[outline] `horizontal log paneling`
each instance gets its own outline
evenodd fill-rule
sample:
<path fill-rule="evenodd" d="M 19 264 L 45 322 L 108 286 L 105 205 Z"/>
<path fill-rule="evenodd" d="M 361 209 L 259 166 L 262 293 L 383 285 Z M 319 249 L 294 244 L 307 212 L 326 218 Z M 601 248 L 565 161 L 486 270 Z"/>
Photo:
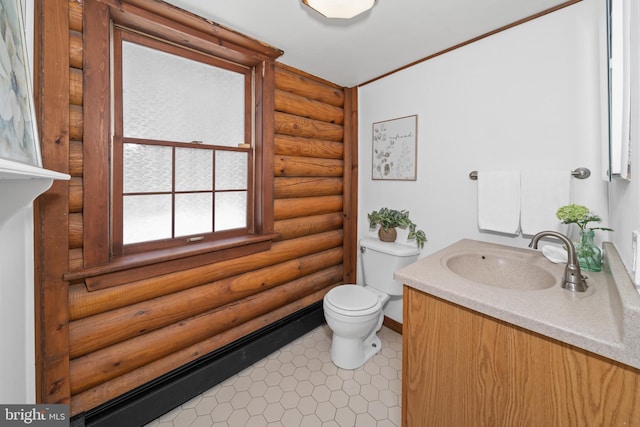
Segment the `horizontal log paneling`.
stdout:
<path fill-rule="evenodd" d="M 336 229 L 341 229 L 343 224 L 343 214 L 340 212 L 329 214 L 295 218 L 276 221 L 274 225 L 274 231 L 280 234 L 279 239 L 284 240 L 319 233 Z"/>
<path fill-rule="evenodd" d="M 70 343 L 70 357 L 75 358 L 94 351 L 189 318 L 285 283 L 342 263 L 342 248 L 337 248 L 227 278 L 183 291 L 96 315 L 72 322 L 69 327 Z"/>
<path fill-rule="evenodd" d="M 175 369 L 175 367 L 195 360 L 204 355 L 233 342 L 255 331 L 323 299 L 324 294 L 331 288 L 326 288 L 315 292 L 294 302 L 237 326 L 231 329 L 136 369 L 124 375 L 108 381 L 72 397 L 70 415 L 75 415 L 83 411 L 87 410 L 127 392 Z"/>
<path fill-rule="evenodd" d="M 69 248 L 72 249 L 81 248 L 83 244 L 83 218 L 81 213 L 70 213 L 69 216 Z"/>
<path fill-rule="evenodd" d="M 275 90 L 275 110 L 277 111 L 294 114 L 304 111 L 304 117 L 336 124 L 343 125 L 344 121 L 344 112 L 342 108 L 333 106 L 319 101 L 314 100 L 288 92 L 280 90 Z"/>
<path fill-rule="evenodd" d="M 82 248 L 79 248 L 75 249 L 70 249 L 69 252 L 69 270 L 71 271 L 75 270 L 80 269 L 83 267 L 83 257 Z"/>
<path fill-rule="evenodd" d="M 343 126 L 333 124 L 285 113 L 277 112 L 274 114 L 275 124 L 275 133 L 294 136 L 323 139 L 334 141 L 343 141 Z"/>
<path fill-rule="evenodd" d="M 70 361 L 71 393 L 76 394 L 175 352 L 227 330 L 234 326 L 245 322 L 340 281 L 343 275 L 342 264 L 260 293 L 237 302 L 195 317 L 114 345 Z"/>
<path fill-rule="evenodd" d="M 212 263 L 195 268 L 163 274 L 113 287 L 89 292 L 83 282 L 68 285 L 68 306 L 49 307 L 48 311 L 64 311 L 69 327 L 66 359 L 62 363 L 68 366 L 70 388 L 71 416 L 87 411 L 281 319 L 322 299 L 327 291 L 344 281 L 344 174 L 345 94 L 342 88 L 286 66 L 275 65 L 274 120 L 274 230 L 279 236 L 268 251 Z M 70 272 L 84 268 L 84 255 L 93 249 L 83 247 L 85 217 L 89 209 L 82 204 L 90 174 L 85 170 L 83 154 L 90 153 L 100 134 L 84 139 L 84 96 L 86 77 L 83 62 L 88 52 L 103 52 L 102 46 L 84 45 L 98 40 L 84 34 L 83 0 L 69 0 L 68 19 L 63 21 L 68 30 L 61 39 L 63 52 L 68 49 L 68 77 L 68 105 L 55 105 L 68 113 L 68 171 L 72 178 L 67 184 L 68 213 L 62 226 L 68 237 L 68 266 Z M 161 2 L 139 2 L 165 14 L 167 18 L 188 19 L 182 12 L 167 7 Z M 265 52 L 276 52 L 271 47 L 265 46 Z M 61 76 L 47 75 L 54 82 Z M 203 28 L 214 28 L 203 20 Z M 105 94 L 91 101 L 107 99 Z M 234 40 L 242 40 L 241 36 L 232 34 Z M 40 41 L 46 49 L 48 39 Z M 87 14 L 91 18 L 94 23 L 97 15 Z"/>
<path fill-rule="evenodd" d="M 343 200 L 343 196 L 325 196 L 321 197 L 294 198 L 288 199 L 276 199 L 274 202 L 274 219 L 277 220 L 316 215 L 338 212 L 342 212 Z"/>
<path fill-rule="evenodd" d="M 274 143 L 274 154 L 279 155 L 284 155 L 298 157 L 310 157 L 330 159 L 343 159 L 344 153 L 344 144 L 339 142 L 284 135 L 276 135 Z"/>
<path fill-rule="evenodd" d="M 83 187 L 82 178 L 78 177 L 72 177 L 69 183 L 69 213 L 77 213 L 82 211 L 83 193 Z"/>
<path fill-rule="evenodd" d="M 69 58 L 69 66 L 75 68 L 82 69 L 83 65 L 82 35 L 83 34 L 75 31 L 70 31 L 69 38 L 70 36 L 70 42 L 69 51 L 70 49 Z"/>
<path fill-rule="evenodd" d="M 285 198 L 308 197 L 334 195 L 341 195 L 343 190 L 343 182 L 342 178 L 301 178 L 295 177 L 293 178 L 279 177 L 274 179 L 274 194 L 275 198 Z"/>
<path fill-rule="evenodd" d="M 69 174 L 74 177 L 78 177 L 82 176 L 83 166 L 83 157 L 82 151 L 83 149 L 81 141 L 77 141 L 71 140 L 69 143 Z"/>
<path fill-rule="evenodd" d="M 341 107 L 344 105 L 344 90 L 324 84 L 279 66 L 275 70 L 275 80 L 276 88 L 282 90 L 311 99 L 320 101 L 334 106 Z"/>
<path fill-rule="evenodd" d="M 334 159 L 324 159 L 305 157 L 276 156 L 274 160 L 274 168 L 275 176 L 279 177 L 286 176 L 306 176 L 325 177 L 329 176 L 336 177 L 342 177 L 343 173 L 343 161 Z"/>
<path fill-rule="evenodd" d="M 70 320 L 73 320 L 111 310 L 140 302 L 232 276 L 329 249 L 341 246 L 343 237 L 341 229 L 295 239 L 274 243 L 269 252 L 228 260 L 186 271 L 182 271 L 163 275 L 152 279 L 141 280 L 120 286 L 92 292 L 88 292 L 83 284 L 71 285 L 69 290 L 70 308 Z"/>
<path fill-rule="evenodd" d="M 69 0 L 69 26 L 72 31 L 82 32 L 83 28 L 83 0 Z"/>
<path fill-rule="evenodd" d="M 70 82 L 70 87 L 69 102 L 74 105 L 81 106 L 83 102 L 83 79 L 82 70 L 77 68 L 70 68 L 70 76 L 69 74 Z"/>
<path fill-rule="evenodd" d="M 83 140 L 83 110 L 81 106 L 71 104 L 69 107 L 69 135 L 70 139 L 75 140 Z"/>

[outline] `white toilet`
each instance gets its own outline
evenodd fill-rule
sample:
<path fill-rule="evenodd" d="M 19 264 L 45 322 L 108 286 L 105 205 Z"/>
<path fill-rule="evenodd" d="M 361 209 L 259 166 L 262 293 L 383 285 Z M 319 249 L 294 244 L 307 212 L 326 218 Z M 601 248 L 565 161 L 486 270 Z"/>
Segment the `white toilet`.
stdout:
<path fill-rule="evenodd" d="M 402 295 L 403 283 L 392 279 L 395 271 L 418 260 L 419 248 L 397 243 L 387 243 L 371 237 L 365 237 L 360 242 L 360 250 L 362 258 L 364 286 L 347 284 L 338 286 L 332 289 L 325 295 L 323 304 L 325 318 L 329 327 L 333 332 L 331 347 L 331 359 L 336 366 L 346 369 L 355 369 L 361 366 L 381 349 L 381 342 L 376 333 L 382 326 L 384 316 L 383 307 L 390 297 Z"/>

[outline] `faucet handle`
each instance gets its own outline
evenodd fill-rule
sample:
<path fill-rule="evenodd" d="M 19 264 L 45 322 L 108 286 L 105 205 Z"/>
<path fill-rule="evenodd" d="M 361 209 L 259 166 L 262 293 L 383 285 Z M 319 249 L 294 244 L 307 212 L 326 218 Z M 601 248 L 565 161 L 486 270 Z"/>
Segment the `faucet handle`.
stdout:
<path fill-rule="evenodd" d="M 570 291 L 577 292 L 584 292 L 587 290 L 588 286 L 586 282 L 587 277 L 581 274 L 579 264 L 567 264 L 567 267 L 565 268 L 564 281 L 562 287 Z"/>

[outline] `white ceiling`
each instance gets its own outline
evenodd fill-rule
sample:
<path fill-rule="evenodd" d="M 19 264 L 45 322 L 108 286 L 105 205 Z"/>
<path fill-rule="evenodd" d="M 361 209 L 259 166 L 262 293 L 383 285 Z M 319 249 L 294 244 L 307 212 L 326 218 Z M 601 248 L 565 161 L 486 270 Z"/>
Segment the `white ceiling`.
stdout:
<path fill-rule="evenodd" d="M 566 0 L 378 0 L 372 9 L 350 20 L 328 19 L 308 8 L 299 0 L 167 0 L 172 4 L 285 51 L 280 62 L 345 87 L 353 87 L 453 46 L 566 2 Z"/>

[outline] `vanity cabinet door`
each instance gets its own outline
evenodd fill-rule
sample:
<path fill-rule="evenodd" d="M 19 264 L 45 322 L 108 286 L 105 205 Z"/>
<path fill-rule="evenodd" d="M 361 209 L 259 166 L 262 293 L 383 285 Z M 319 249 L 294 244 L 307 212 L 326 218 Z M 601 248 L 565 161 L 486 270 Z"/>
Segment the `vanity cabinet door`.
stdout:
<path fill-rule="evenodd" d="M 404 298 L 403 353 L 403 411 L 402 426 L 407 427 L 537 426 L 640 426 L 640 371 L 437 298 L 405 286 Z"/>

